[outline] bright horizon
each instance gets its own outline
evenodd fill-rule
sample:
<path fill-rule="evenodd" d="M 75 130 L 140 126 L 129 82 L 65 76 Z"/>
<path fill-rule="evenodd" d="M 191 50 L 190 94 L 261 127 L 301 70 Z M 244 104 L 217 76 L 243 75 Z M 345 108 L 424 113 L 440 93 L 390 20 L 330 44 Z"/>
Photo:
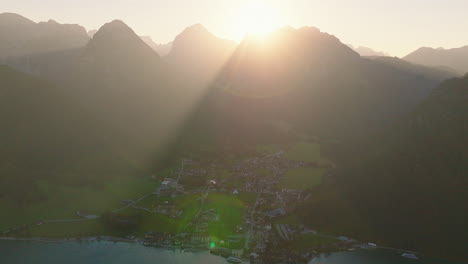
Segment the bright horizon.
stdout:
<path fill-rule="evenodd" d="M 3 0 L 1 12 L 10 12 L 19 14 L 37 22 L 53 19 L 61 23 L 80 24 L 88 30 L 97 29 L 106 23 L 116 19 L 122 20 L 140 35 L 149 36 L 157 43 L 166 43 L 171 41 L 186 27 L 199 23 L 203 25 L 214 34 L 220 37 L 239 41 L 246 32 L 262 34 L 283 26 L 291 26 L 297 28 L 304 26 L 312 26 L 337 37 L 344 43 L 356 46 L 363 46 L 388 53 L 393 56 L 404 56 L 421 47 L 432 47 L 457 48 L 468 44 L 466 10 L 468 10 L 468 0 L 414 0 L 410 1 L 396 0 L 391 2 L 382 0 L 365 0 L 355 1 L 331 0 L 327 1 L 305 0 L 282 1 L 278 0 L 198 0 L 195 5 L 191 0 L 122 0 L 117 2 L 108 0 L 95 1 L 89 0 Z"/>

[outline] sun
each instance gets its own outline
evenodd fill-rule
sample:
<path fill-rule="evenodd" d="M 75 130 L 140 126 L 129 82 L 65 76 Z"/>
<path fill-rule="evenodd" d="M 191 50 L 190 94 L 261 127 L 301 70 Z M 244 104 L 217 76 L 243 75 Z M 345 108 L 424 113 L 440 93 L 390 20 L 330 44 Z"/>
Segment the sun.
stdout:
<path fill-rule="evenodd" d="M 278 16 L 274 9 L 265 1 L 258 0 L 250 1 L 242 8 L 238 17 L 238 31 L 241 38 L 248 34 L 260 36 L 265 35 L 273 31 L 280 26 Z"/>

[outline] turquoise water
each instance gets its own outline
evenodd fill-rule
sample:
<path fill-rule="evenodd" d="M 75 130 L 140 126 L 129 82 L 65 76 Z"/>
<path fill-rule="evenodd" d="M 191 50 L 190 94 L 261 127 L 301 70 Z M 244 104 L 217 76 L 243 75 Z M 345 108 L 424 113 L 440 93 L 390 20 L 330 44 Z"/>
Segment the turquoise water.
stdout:
<path fill-rule="evenodd" d="M 126 243 L 121 242 L 117 243 L 104 241 L 98 242 L 65 242 L 61 243 L 49 242 L 21 241 L 0 241 L 0 264 L 18 263 L 23 264 L 76 264 L 95 263 L 104 264 L 108 263 L 117 264 L 131 263 L 140 264 L 145 264 L 149 263 L 154 264 L 174 264 L 189 263 L 200 264 L 204 263 L 223 264 L 228 263 L 224 258 L 212 255 L 208 252 L 194 253 L 184 253 L 168 250 L 143 246 L 138 244 Z"/>
<path fill-rule="evenodd" d="M 98 242 L 65 242 L 61 243 L 49 242 L 21 241 L 0 241 L 0 264 L 32 263 L 36 264 L 49 264 L 62 263 L 69 264 L 100 263 L 105 264 L 109 263 L 116 264 L 130 263 L 145 264 L 149 263 L 154 264 L 179 264 L 183 263 L 200 264 L 223 264 L 228 263 L 224 258 L 212 255 L 207 252 L 193 253 L 184 253 L 163 249 L 145 247 L 141 245 L 128 243 L 117 243 L 104 241 Z M 401 257 L 399 252 L 384 250 L 374 250 L 359 250 L 352 252 L 335 253 L 330 255 L 324 255 L 309 262 L 309 264 L 454 264 L 456 263 L 425 258 L 417 260 L 408 259 Z"/>

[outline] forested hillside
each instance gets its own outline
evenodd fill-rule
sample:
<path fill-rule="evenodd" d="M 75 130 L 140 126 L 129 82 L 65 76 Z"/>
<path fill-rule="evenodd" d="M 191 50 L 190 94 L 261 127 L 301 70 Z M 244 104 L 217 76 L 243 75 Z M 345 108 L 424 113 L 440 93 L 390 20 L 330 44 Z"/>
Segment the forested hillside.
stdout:
<path fill-rule="evenodd" d="M 438 88 L 418 107 L 384 132 L 361 141 L 357 144 L 348 144 L 339 151 L 340 165 L 335 175 L 336 185 L 330 193 L 322 193 L 302 207 L 311 210 L 303 213 L 304 218 L 313 223 L 317 223 L 317 215 L 321 215 L 319 223 L 333 230 L 339 224 L 346 222 L 367 238 L 399 247 L 403 247 L 436 255 L 461 259 L 467 257 L 465 248 L 467 213 L 468 189 L 468 136 L 468 78 L 447 80 Z M 333 224 L 322 222 L 335 217 L 343 220 Z M 358 219 L 362 224 L 357 228 L 351 223 L 352 219 Z M 331 207 L 340 209 L 331 211 L 326 209 Z"/>
<path fill-rule="evenodd" d="M 69 184 L 86 184 L 98 180 L 97 176 L 106 177 L 116 173 L 128 173 L 132 170 L 132 166 L 122 158 L 122 154 L 118 148 L 114 148 L 109 144 L 104 124 L 86 109 L 82 107 L 64 90 L 49 82 L 13 70 L 4 66 L 0 66 L 0 117 L 2 130 L 0 140 L 0 187 L 0 196 L 24 203 L 33 201 L 42 198 L 35 187 L 37 179 L 51 179 L 57 182 Z M 23 191 L 18 193 L 18 187 Z"/>

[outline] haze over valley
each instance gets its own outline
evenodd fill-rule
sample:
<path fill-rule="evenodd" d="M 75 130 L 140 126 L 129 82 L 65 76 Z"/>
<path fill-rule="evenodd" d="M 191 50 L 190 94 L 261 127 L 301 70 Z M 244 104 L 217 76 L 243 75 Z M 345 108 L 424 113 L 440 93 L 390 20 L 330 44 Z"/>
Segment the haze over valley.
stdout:
<path fill-rule="evenodd" d="M 414 263 L 459 263 L 468 260 L 466 248 L 468 187 L 468 46 L 452 49 L 421 48 L 401 58 L 357 44 L 345 44 L 334 34 L 312 26 L 280 26 L 274 12 L 253 4 L 244 15 L 243 38 L 234 40 L 215 34 L 202 24 L 187 25 L 173 40 L 159 43 L 145 32 L 138 32 L 122 19 L 111 20 L 96 29 L 54 21 L 36 22 L 17 13 L 0 13 L 0 240 L 0 262 L 22 263 L 34 255 L 11 240 L 95 241 L 110 240 L 160 248 L 153 252 L 130 248 L 139 260 L 172 261 L 166 249 L 181 253 L 179 263 L 188 263 L 188 254 L 198 256 L 200 263 L 331 263 L 342 258 L 343 263 L 371 263 L 405 262 Z M 2 249 L 10 247 L 20 253 L 3 256 Z M 263 13 L 256 25 L 247 18 Z M 57 254 L 57 264 L 71 256 Z M 90 256 L 79 260 L 92 263 L 95 259 Z"/>

